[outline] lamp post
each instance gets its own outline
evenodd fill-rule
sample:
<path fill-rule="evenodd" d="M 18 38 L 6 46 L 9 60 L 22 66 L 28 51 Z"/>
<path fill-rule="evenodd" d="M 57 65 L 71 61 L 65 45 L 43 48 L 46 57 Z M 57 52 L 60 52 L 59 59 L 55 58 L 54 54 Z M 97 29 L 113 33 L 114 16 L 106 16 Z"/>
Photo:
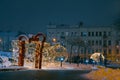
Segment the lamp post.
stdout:
<path fill-rule="evenodd" d="M 56 44 L 57 40 L 56 38 L 52 38 L 52 45 Z"/>
<path fill-rule="evenodd" d="M 52 41 L 55 42 L 57 41 L 56 38 L 53 38 Z"/>
<path fill-rule="evenodd" d="M 119 45 L 117 45 L 116 48 L 116 54 L 119 54 Z"/>
<path fill-rule="evenodd" d="M 62 57 L 60 57 L 60 65 L 62 68 L 62 63 L 64 60 L 64 58 Z"/>
<path fill-rule="evenodd" d="M 116 62 L 118 62 L 118 58 L 119 52 L 119 43 L 116 47 Z"/>
<path fill-rule="evenodd" d="M 85 39 L 84 44 L 84 62 L 86 62 L 87 58 L 88 54 L 87 56 L 87 41 Z"/>

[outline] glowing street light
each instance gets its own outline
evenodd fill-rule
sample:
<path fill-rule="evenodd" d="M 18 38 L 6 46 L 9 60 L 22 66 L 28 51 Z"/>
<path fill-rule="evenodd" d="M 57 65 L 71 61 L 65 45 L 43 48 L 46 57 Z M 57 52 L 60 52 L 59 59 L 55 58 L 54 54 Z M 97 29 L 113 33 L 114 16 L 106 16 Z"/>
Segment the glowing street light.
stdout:
<path fill-rule="evenodd" d="M 62 57 L 60 57 L 61 66 L 60 64 L 61 68 L 62 67 L 62 63 L 64 60 L 64 58 Z"/>
<path fill-rule="evenodd" d="M 58 40 L 55 38 L 53 38 L 52 41 L 55 42 Z"/>
<path fill-rule="evenodd" d="M 56 38 L 52 38 L 52 45 L 55 45 L 57 41 L 57 39 Z"/>

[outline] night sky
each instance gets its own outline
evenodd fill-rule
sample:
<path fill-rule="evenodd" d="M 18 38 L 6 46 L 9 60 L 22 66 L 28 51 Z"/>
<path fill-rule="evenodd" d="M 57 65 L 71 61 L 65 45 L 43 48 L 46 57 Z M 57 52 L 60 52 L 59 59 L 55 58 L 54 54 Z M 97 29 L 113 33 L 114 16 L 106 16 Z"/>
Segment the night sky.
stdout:
<path fill-rule="evenodd" d="M 120 0 L 0 0 L 0 30 L 5 31 L 23 31 L 33 33 L 41 32 L 45 32 L 46 28 L 46 25 L 50 22 L 54 23 L 55 24 L 68 24 L 72 25 L 77 24 L 81 21 L 85 22 L 84 23 L 84 25 L 111 25 L 115 19 L 117 19 L 120 14 Z"/>

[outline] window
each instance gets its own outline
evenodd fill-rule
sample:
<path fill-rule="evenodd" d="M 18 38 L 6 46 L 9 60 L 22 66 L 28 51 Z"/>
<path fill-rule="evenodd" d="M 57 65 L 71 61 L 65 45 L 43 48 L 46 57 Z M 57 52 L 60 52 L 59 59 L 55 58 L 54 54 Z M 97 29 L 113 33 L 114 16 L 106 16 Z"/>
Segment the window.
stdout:
<path fill-rule="evenodd" d="M 105 30 L 103 33 L 104 37 L 105 36 L 107 35 Z"/>
<path fill-rule="evenodd" d="M 88 32 L 88 36 L 91 36 L 91 32 Z"/>
<path fill-rule="evenodd" d="M 83 36 L 87 36 L 87 32 L 83 32 Z"/>
<path fill-rule="evenodd" d="M 74 32 L 74 36 L 78 36 L 77 32 Z"/>
<path fill-rule="evenodd" d="M 82 55 L 84 53 L 82 48 L 81 53 Z"/>
<path fill-rule="evenodd" d="M 92 36 L 94 36 L 94 32 L 92 32 Z"/>
<path fill-rule="evenodd" d="M 92 50 L 92 53 L 94 53 L 94 50 Z"/>
<path fill-rule="evenodd" d="M 102 49 L 99 49 L 99 52 L 102 52 Z"/>
<path fill-rule="evenodd" d="M 98 45 L 98 40 L 96 40 L 96 45 Z"/>
<path fill-rule="evenodd" d="M 108 43 L 109 46 L 111 46 L 111 40 L 109 40 Z"/>
<path fill-rule="evenodd" d="M 99 32 L 99 36 L 102 36 L 102 32 Z"/>
<path fill-rule="evenodd" d="M 96 32 L 96 36 L 98 36 L 98 32 Z"/>
<path fill-rule="evenodd" d="M 116 54 L 119 54 L 119 49 L 116 49 Z"/>
<path fill-rule="evenodd" d="M 66 32 L 65 35 L 68 36 L 69 34 L 69 32 Z"/>
<path fill-rule="evenodd" d="M 109 48 L 108 53 L 111 54 L 111 49 L 110 50 Z"/>
<path fill-rule="evenodd" d="M 103 47 L 107 47 L 107 40 L 104 40 L 103 43 Z"/>
<path fill-rule="evenodd" d="M 71 36 L 73 36 L 73 32 L 71 32 Z"/>
<path fill-rule="evenodd" d="M 98 52 L 98 49 L 94 50 L 97 52 Z"/>
<path fill-rule="evenodd" d="M 108 36 L 111 36 L 111 32 L 108 32 Z"/>
<path fill-rule="evenodd" d="M 87 36 L 87 32 L 81 32 L 81 36 Z"/>
<path fill-rule="evenodd" d="M 64 35 L 64 32 L 61 32 L 62 35 Z"/>
<path fill-rule="evenodd" d="M 90 49 L 88 49 L 88 54 L 92 54 L 92 50 Z"/>
<path fill-rule="evenodd" d="M 92 45 L 94 45 L 94 40 L 92 40 Z"/>
<path fill-rule="evenodd" d="M 102 45 L 102 40 L 99 40 L 99 45 Z"/>
<path fill-rule="evenodd" d="M 107 50 L 105 49 L 104 48 L 103 53 L 106 57 L 107 53 Z"/>
<path fill-rule="evenodd" d="M 81 32 L 81 36 L 83 36 L 83 32 Z"/>
<path fill-rule="evenodd" d="M 88 44 L 91 45 L 91 41 L 89 40 L 88 39 Z"/>

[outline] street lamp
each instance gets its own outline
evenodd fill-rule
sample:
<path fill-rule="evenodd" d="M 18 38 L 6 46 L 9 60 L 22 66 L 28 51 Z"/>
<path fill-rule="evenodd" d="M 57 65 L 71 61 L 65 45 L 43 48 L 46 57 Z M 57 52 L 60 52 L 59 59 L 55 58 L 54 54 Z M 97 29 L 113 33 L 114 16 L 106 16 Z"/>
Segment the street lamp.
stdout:
<path fill-rule="evenodd" d="M 87 46 L 87 41 L 85 39 L 84 44 L 84 62 L 86 62 L 87 58 L 88 54 L 87 56 L 87 50 L 86 52 L 87 48 L 86 50 Z"/>
<path fill-rule="evenodd" d="M 116 46 L 117 50 L 116 48 L 116 53 L 119 54 L 119 45 Z"/>
<path fill-rule="evenodd" d="M 62 67 L 62 63 L 64 60 L 64 58 L 62 57 L 60 57 L 60 64 L 61 62 L 60 66 Z"/>
<path fill-rule="evenodd" d="M 52 45 L 54 45 L 57 41 L 57 39 L 56 38 L 52 38 Z"/>
<path fill-rule="evenodd" d="M 119 50 L 119 45 L 117 45 L 116 48 L 116 62 L 118 62 Z"/>
<path fill-rule="evenodd" d="M 55 42 L 57 41 L 56 38 L 53 38 L 52 41 Z"/>

